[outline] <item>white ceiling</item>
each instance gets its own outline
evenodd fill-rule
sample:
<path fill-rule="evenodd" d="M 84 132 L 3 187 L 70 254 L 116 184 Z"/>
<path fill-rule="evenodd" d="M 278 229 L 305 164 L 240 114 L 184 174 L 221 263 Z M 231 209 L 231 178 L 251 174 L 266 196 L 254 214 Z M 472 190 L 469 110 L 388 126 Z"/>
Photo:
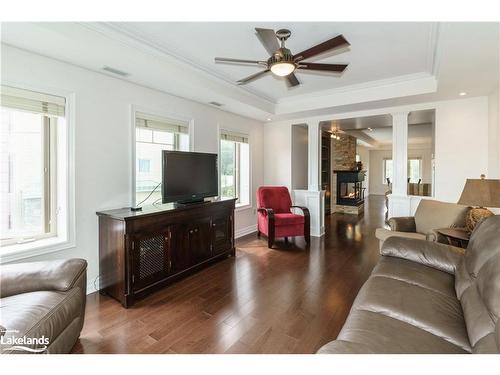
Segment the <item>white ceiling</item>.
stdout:
<path fill-rule="evenodd" d="M 302 84 L 298 87 L 288 88 L 283 79 L 269 74 L 246 85 L 252 91 L 275 102 L 287 97 L 317 92 L 365 82 L 430 71 L 433 58 L 432 41 L 436 27 L 435 23 L 362 23 L 335 23 L 170 23 L 136 22 L 138 23 L 113 23 L 111 26 L 147 41 L 186 59 L 196 66 L 233 82 L 263 69 L 253 66 L 214 64 L 214 57 L 226 57 L 255 60 L 266 60 L 270 57 L 255 34 L 255 27 L 274 29 L 289 28 L 292 34 L 285 44 L 293 53 L 297 53 L 338 35 L 342 33 L 351 44 L 349 49 L 315 57 L 308 60 L 326 63 L 349 63 L 347 70 L 340 76 L 327 73 L 313 73 L 298 71 L 297 76 Z M 406 48 L 409 40 L 412 48 Z"/>
<path fill-rule="evenodd" d="M 2 23 L 1 42 L 109 75 L 101 70 L 104 65 L 130 73 L 126 80 L 203 103 L 215 101 L 223 104 L 223 110 L 262 120 L 298 119 L 307 116 L 313 116 L 420 102 L 456 98 L 459 91 L 467 91 L 470 96 L 487 95 L 498 85 L 498 23 L 306 23 L 300 22 L 278 23 L 166 23 Z M 252 59 L 265 59 L 267 54 L 254 33 L 254 27 L 279 28 L 288 27 L 293 33 L 286 45 L 295 53 L 342 33 L 351 44 L 349 51 L 317 57 L 314 62 L 349 63 L 348 69 L 340 76 L 298 72 L 297 76 L 303 84 L 299 87 L 290 89 L 281 80 L 270 75 L 245 86 L 236 86 L 235 81 L 257 71 L 256 67 L 215 64 L 212 59 L 217 56 Z"/>

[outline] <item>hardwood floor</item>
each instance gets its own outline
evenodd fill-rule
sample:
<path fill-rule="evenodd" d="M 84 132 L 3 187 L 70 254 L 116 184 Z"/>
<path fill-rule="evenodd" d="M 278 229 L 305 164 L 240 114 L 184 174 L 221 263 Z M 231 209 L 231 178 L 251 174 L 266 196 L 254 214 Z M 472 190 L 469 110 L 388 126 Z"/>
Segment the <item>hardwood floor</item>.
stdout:
<path fill-rule="evenodd" d="M 313 353 L 324 344 L 335 338 L 342 326 L 357 292 L 369 275 L 378 258 L 378 242 L 374 236 L 375 228 L 382 226 L 384 219 L 383 196 L 370 196 L 366 203 L 365 216 L 334 214 L 326 219 L 326 234 L 322 239 L 312 238 L 310 249 L 306 249 L 303 239 L 292 240 L 288 244 L 278 242 L 279 249 L 268 249 L 266 239 L 257 239 L 255 233 L 237 240 L 236 257 L 224 260 L 144 299 L 129 309 L 125 309 L 115 300 L 95 293 L 88 296 L 85 323 L 81 336 L 73 350 L 74 353 Z"/>

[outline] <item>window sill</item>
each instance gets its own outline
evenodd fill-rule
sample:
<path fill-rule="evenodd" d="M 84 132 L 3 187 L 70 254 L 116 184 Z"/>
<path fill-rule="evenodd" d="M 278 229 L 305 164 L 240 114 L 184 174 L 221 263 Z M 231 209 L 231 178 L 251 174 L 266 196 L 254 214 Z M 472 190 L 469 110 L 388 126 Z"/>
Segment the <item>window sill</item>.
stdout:
<path fill-rule="evenodd" d="M 75 246 L 74 242 L 68 240 L 64 238 L 56 237 L 52 237 L 32 242 L 19 244 L 15 244 L 3 247 L 0 250 L 0 264 L 8 263 L 19 260 L 38 256 L 50 253 L 61 251 Z"/>

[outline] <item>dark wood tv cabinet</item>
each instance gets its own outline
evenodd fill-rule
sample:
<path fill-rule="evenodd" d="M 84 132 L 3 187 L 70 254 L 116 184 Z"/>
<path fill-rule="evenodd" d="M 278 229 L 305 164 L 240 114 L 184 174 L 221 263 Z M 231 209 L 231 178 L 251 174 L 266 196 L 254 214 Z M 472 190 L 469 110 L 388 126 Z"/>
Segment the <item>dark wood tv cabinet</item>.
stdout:
<path fill-rule="evenodd" d="M 235 254 L 234 241 L 234 217 L 235 199 L 221 199 L 213 201 L 189 205 L 164 204 L 144 207 L 141 211 L 132 211 L 128 208 L 97 212 L 99 223 L 99 292 L 107 294 L 120 301 L 123 306 L 128 308 L 138 299 L 181 278 L 193 273 L 216 260 Z"/>

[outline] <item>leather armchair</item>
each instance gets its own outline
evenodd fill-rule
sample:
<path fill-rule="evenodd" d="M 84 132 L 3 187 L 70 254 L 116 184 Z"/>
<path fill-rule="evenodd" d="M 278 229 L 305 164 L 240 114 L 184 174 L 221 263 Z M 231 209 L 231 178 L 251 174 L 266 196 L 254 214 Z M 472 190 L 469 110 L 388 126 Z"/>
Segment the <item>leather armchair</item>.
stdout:
<path fill-rule="evenodd" d="M 392 217 L 386 221 L 390 229 L 381 228 L 377 228 L 375 235 L 380 241 L 380 246 L 382 246 L 383 242 L 390 237 L 394 236 L 418 239 L 424 239 L 433 242 L 438 242 L 447 243 L 446 239 L 442 238 L 436 231 L 436 229 L 452 227 L 465 227 L 465 217 L 469 207 L 451 203 L 427 199 L 421 200 L 413 217 Z"/>
<path fill-rule="evenodd" d="M 86 295 L 86 276 L 87 262 L 82 259 L 68 259 L 52 261 L 12 264 L 0 266 L 0 303 L 1 309 L 0 322 L 2 341 L 0 348 L 1 353 L 69 353 L 79 336 L 84 322 Z M 37 342 L 19 344 L 19 340 L 25 337 Z"/>
<path fill-rule="evenodd" d="M 286 242 L 288 237 L 299 236 L 304 236 L 306 243 L 310 244 L 310 215 L 309 211 L 306 207 L 296 206 L 292 205 L 291 198 L 288 189 L 283 186 L 264 186 L 257 189 L 258 221 L 258 237 L 262 234 L 266 235 L 268 239 L 268 247 L 272 248 L 276 237 L 284 237 Z M 303 215 L 292 213 L 292 208 L 296 208 L 301 210 Z"/>

